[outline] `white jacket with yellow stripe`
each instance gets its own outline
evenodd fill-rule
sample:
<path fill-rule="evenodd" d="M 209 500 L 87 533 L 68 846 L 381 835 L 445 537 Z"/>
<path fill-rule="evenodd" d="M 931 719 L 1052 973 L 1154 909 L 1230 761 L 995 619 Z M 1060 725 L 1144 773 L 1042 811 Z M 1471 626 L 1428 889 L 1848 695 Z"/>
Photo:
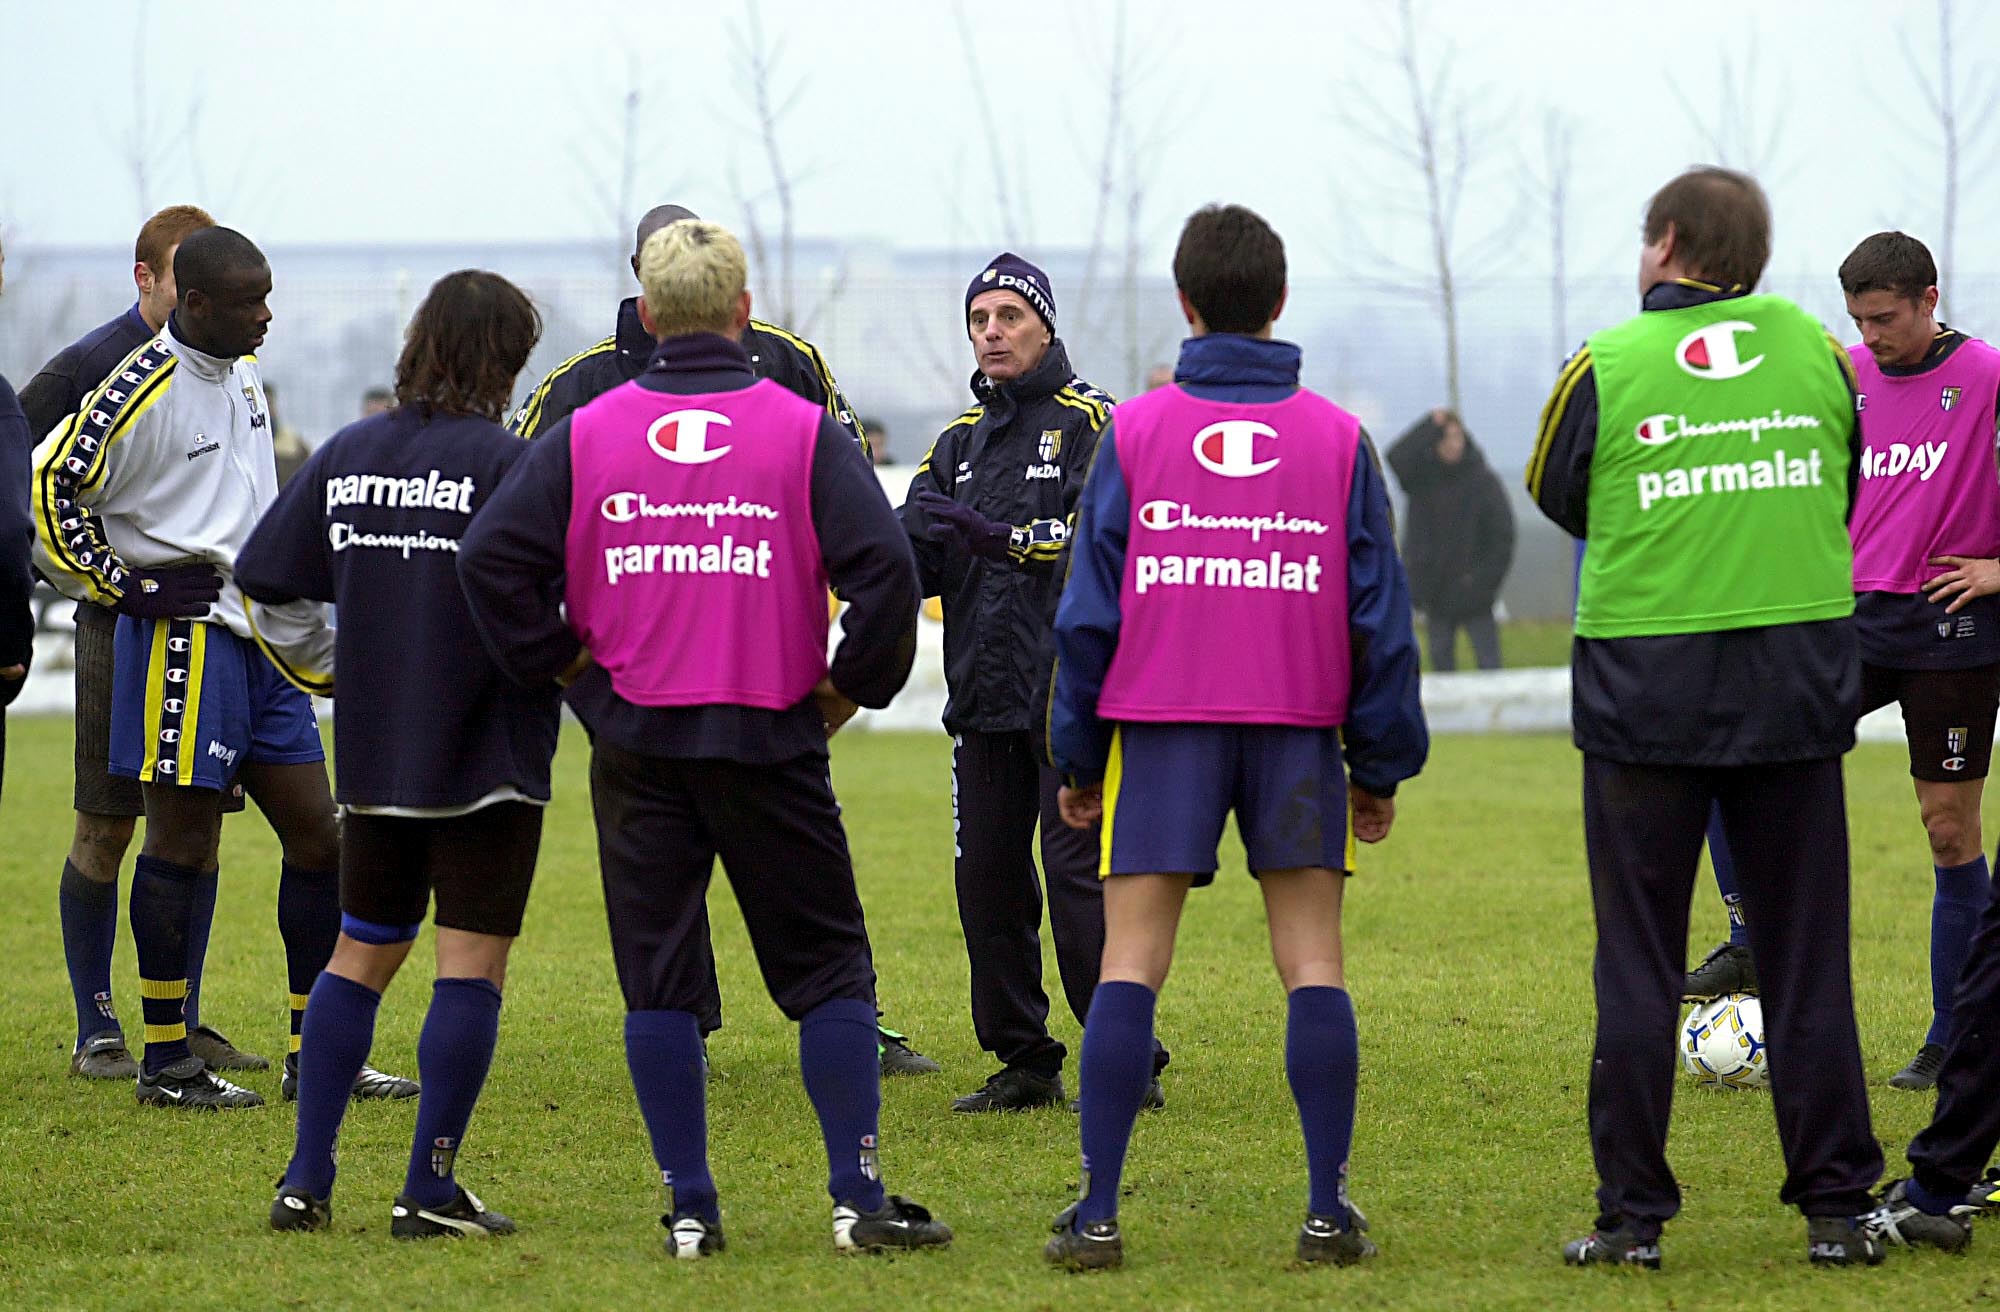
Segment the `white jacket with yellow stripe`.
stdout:
<path fill-rule="evenodd" d="M 224 359 L 197 352 L 175 336 L 171 323 L 156 338 L 132 352 L 35 451 L 32 490 L 38 567 L 62 592 L 79 600 L 113 606 L 122 595 L 130 570 L 208 562 L 223 574 L 225 588 L 204 619 L 260 644 L 303 684 L 331 683 L 333 642 L 320 605 L 309 603 L 257 608 L 253 623 L 231 578 L 235 557 L 277 492 L 270 414 L 254 357 Z"/>

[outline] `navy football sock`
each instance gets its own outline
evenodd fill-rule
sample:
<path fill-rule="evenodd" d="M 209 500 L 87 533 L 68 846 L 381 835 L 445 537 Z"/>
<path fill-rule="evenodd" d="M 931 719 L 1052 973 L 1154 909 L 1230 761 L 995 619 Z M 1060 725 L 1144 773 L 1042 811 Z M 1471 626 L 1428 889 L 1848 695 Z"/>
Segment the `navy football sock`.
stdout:
<path fill-rule="evenodd" d="M 721 1221 L 715 1183 L 708 1165 L 705 1100 L 706 1082 L 701 1035 L 696 1018 L 688 1012 L 656 1010 L 628 1012 L 625 1029 L 627 1059 L 637 1098 L 668 1195 L 668 1210 L 675 1214 L 691 1213 L 713 1224 Z"/>
<path fill-rule="evenodd" d="M 323 972 L 311 990 L 305 1016 L 299 1060 L 295 1151 L 285 1173 L 285 1182 L 322 1199 L 329 1197 L 335 1180 L 335 1146 L 355 1080 L 370 1052 L 381 995 L 357 981 Z"/>
<path fill-rule="evenodd" d="M 1966 1193 L 1947 1194 L 1935 1193 L 1924 1186 L 1921 1181 L 1913 1177 L 1905 1183 L 1905 1197 L 1923 1213 L 1938 1216 L 1949 1215 L 1955 1207 L 1962 1206 L 1966 1201 Z"/>
<path fill-rule="evenodd" d="M 76 1047 L 98 1033 L 123 1033 L 112 1003 L 111 974 L 118 916 L 117 880 L 101 883 L 90 879 L 66 859 L 59 887 L 59 905 L 64 948 L 77 1019 Z"/>
<path fill-rule="evenodd" d="M 1983 910 L 1993 893 L 1987 858 L 1982 854 L 1975 861 L 1955 867 L 1934 867 L 1936 881 L 1933 906 L 1930 959 L 1934 1016 L 1925 1043 L 1940 1044 L 1948 1042 L 1956 987 L 1971 948 L 1972 939 Z"/>
<path fill-rule="evenodd" d="M 282 861 L 277 903 L 277 920 L 286 956 L 291 1022 L 289 1052 L 300 1051 L 302 1021 L 309 993 L 330 959 L 339 936 L 341 919 L 337 871 L 309 871 Z"/>
<path fill-rule="evenodd" d="M 1081 1193 L 1075 1224 L 1116 1218 L 1123 1165 L 1132 1131 L 1154 1071 L 1153 1021 L 1158 995 L 1142 984 L 1128 981 L 1104 981 L 1097 985 L 1088 1008 L 1079 1064 L 1080 1099 Z"/>
<path fill-rule="evenodd" d="M 190 1031 L 199 1026 L 199 1002 L 203 972 L 216 905 L 219 882 L 219 868 L 203 871 L 194 883 L 195 900 L 190 928 L 188 951 L 188 992 L 184 1009 L 185 1022 Z"/>
<path fill-rule="evenodd" d="M 1729 942 L 1732 946 L 1747 947 L 1749 943 L 1748 933 L 1738 889 L 1737 872 L 1723 826 L 1719 806 L 1712 808 L 1706 832 L 1708 848 L 1717 888 L 1728 914 Z"/>
<path fill-rule="evenodd" d="M 871 1003 L 852 998 L 834 998 L 820 1004 L 800 1019 L 799 1058 L 804 1085 L 820 1122 L 829 1162 L 829 1192 L 833 1200 L 872 1212 L 883 1206 L 885 1195 L 877 1162 L 880 1102 L 880 1070 L 875 1008 Z"/>
<path fill-rule="evenodd" d="M 200 871 L 143 854 L 137 858 L 129 896 L 129 916 L 138 962 L 145 1027 L 144 1068 L 149 1075 L 189 1055 L 182 1007 L 187 990 L 187 949 Z"/>
<path fill-rule="evenodd" d="M 421 1092 L 404 1192 L 423 1207 L 443 1207 L 456 1198 L 455 1158 L 489 1070 L 496 1042 L 502 997 L 500 989 L 484 978 L 439 978 L 419 1041 L 418 1058 Z"/>
<path fill-rule="evenodd" d="M 1307 1151 L 1310 1212 L 1345 1223 L 1348 1216 L 1345 1185 L 1355 1114 L 1358 1067 L 1358 1034 L 1350 997 L 1344 989 L 1315 985 L 1290 992 L 1286 1050 L 1286 1070 L 1301 1121 Z"/>

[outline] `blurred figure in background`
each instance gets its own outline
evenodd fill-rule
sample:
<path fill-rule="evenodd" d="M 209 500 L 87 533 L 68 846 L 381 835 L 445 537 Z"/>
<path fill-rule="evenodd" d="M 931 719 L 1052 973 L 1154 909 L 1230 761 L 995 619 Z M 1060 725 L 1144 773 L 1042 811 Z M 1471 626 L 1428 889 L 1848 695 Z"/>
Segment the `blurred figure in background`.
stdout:
<path fill-rule="evenodd" d="M 376 385 L 368 388 L 363 392 L 360 413 L 361 418 L 369 418 L 392 409 L 396 405 L 395 395 L 392 389 L 386 386 Z"/>
<path fill-rule="evenodd" d="M 1456 413 L 1438 407 L 1412 426 L 1390 448 L 1386 457 L 1407 497 L 1402 551 L 1415 607 L 1426 615 L 1426 643 L 1433 670 L 1454 671 L 1456 632 L 1467 631 L 1479 669 L 1498 669 L 1501 664 L 1500 641 L 1493 610 L 1515 550 L 1515 523 L 1505 490 Z"/>

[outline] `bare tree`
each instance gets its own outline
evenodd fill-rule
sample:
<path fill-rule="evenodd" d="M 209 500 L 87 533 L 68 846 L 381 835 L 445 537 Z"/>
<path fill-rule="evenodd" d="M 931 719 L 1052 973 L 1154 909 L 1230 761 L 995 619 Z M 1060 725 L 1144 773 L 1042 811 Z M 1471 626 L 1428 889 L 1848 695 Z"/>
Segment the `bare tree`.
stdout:
<path fill-rule="evenodd" d="M 1545 112 L 1538 156 L 1523 163 L 1520 176 L 1529 192 L 1528 198 L 1546 226 L 1549 242 L 1549 282 L 1553 360 L 1562 360 L 1570 349 L 1567 307 L 1568 277 L 1568 223 L 1574 165 L 1573 145 L 1575 120 L 1569 113 L 1551 106 Z"/>
<path fill-rule="evenodd" d="M 979 62 L 978 50 L 965 9 L 964 0 L 954 0 L 953 15 L 981 129 L 986 143 L 986 153 L 993 170 L 994 202 L 1003 238 L 1008 247 L 1018 249 L 1023 240 L 1024 230 L 1020 217 L 1025 200 L 1007 167 L 1007 155 Z"/>
<path fill-rule="evenodd" d="M 581 185 L 573 190 L 594 229 L 605 234 L 603 248 L 608 267 L 620 276 L 626 271 L 630 254 L 630 234 L 639 215 L 661 197 L 641 190 L 674 182 L 658 175 L 654 162 L 668 157 L 664 136 L 666 88 L 662 79 L 649 77 L 635 43 L 615 28 L 608 30 L 606 45 L 625 50 L 622 79 L 610 84 L 610 95 L 594 90 L 606 79 L 577 79 L 575 85 L 594 89 L 572 93 L 574 108 L 583 130 L 564 134 L 563 148 Z M 606 124 L 616 124 L 614 133 L 604 131 Z"/>
<path fill-rule="evenodd" d="M 1790 102 L 1788 77 L 1766 73 L 1760 66 L 1761 37 L 1754 26 L 1740 53 L 1724 49 L 1717 64 L 1717 85 L 1713 96 L 1691 94 L 1681 81 L 1669 73 L 1666 79 L 1670 90 L 1697 134 L 1702 148 L 1712 163 L 1753 174 L 1769 183 L 1779 165 L 1784 125 L 1784 107 Z M 1770 106 L 1764 107 L 1763 93 L 1768 87 Z"/>
<path fill-rule="evenodd" d="M 1468 181 L 1482 160 L 1492 156 L 1500 114 L 1477 89 L 1465 86 L 1456 78 L 1456 48 L 1444 37 L 1434 41 L 1416 0 L 1397 0 L 1387 43 L 1358 42 L 1365 67 L 1394 67 L 1399 86 L 1389 94 L 1350 73 L 1337 86 L 1335 115 L 1350 135 L 1390 164 L 1376 175 L 1385 181 L 1370 198 L 1370 210 L 1396 224 L 1411 223 L 1424 235 L 1425 254 L 1414 260 L 1353 225 L 1343 201 L 1335 199 L 1354 247 L 1338 257 L 1357 282 L 1423 296 L 1438 313 L 1444 342 L 1445 389 L 1450 407 L 1462 413 L 1459 312 L 1470 269 L 1494 261 L 1511 238 L 1511 223 L 1502 219 L 1469 234 L 1463 208 Z"/>
<path fill-rule="evenodd" d="M 1955 242 L 1963 176 L 1982 176 L 1992 160 L 1996 138 L 1989 134 L 1993 116 L 2000 111 L 2000 78 L 1991 62 L 1967 58 L 1968 53 L 1980 49 L 1969 32 L 1972 17 L 1950 0 L 1935 0 L 1937 45 L 1933 64 L 1920 57 L 1907 29 L 1900 36 L 1904 57 L 1917 82 L 1935 124 L 1942 169 L 1939 280 L 1941 304 L 1949 302 L 1949 281 L 1956 267 Z"/>
<path fill-rule="evenodd" d="M 803 176 L 788 169 L 781 147 L 780 130 L 783 120 L 795 109 L 805 88 L 804 76 L 783 82 L 780 67 L 784 43 L 768 38 L 761 20 L 761 7 L 753 1 L 744 7 L 745 19 L 730 26 L 739 78 L 748 99 L 753 120 L 752 129 L 760 143 L 770 178 L 769 188 L 753 194 L 746 189 L 732 163 L 731 177 L 766 303 L 775 306 L 778 322 L 789 324 L 794 321 L 795 188 Z M 771 240 L 758 206 L 774 198 L 778 212 L 775 296 L 769 254 Z"/>

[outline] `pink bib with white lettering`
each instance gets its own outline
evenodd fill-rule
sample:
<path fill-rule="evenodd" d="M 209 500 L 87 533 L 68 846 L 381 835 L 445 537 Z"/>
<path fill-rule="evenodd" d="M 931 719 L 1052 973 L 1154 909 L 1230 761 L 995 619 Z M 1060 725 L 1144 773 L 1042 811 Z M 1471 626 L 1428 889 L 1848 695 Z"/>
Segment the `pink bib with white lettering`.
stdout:
<path fill-rule="evenodd" d="M 1966 339 L 1938 366 L 1907 378 L 1885 375 L 1864 345 L 1850 346 L 1862 398 L 1861 428 L 1865 446 L 1850 531 L 1854 545 L 1854 590 L 1910 594 L 1945 570 L 1928 562 L 1941 555 L 2000 558 L 2000 473 L 1996 473 L 1996 391 L 2000 391 L 2000 351 L 1977 339 Z"/>
<path fill-rule="evenodd" d="M 728 704 L 778 710 L 799 704 L 826 673 L 827 580 L 811 515 L 810 490 L 813 455 L 823 411 L 766 379 L 746 389 L 705 395 L 666 394 L 628 382 L 576 411 L 571 422 L 572 486 L 565 597 L 568 621 L 624 700 L 647 707 Z"/>
<path fill-rule="evenodd" d="M 1347 511 L 1361 431 L 1355 417 L 1307 389 L 1270 405 L 1203 401 L 1177 386 L 1162 387 L 1120 405 L 1114 418 L 1115 448 L 1132 502 L 1118 644 L 1098 705 L 1105 720 L 1335 726 L 1346 719 L 1351 675 L 1347 577 Z"/>

